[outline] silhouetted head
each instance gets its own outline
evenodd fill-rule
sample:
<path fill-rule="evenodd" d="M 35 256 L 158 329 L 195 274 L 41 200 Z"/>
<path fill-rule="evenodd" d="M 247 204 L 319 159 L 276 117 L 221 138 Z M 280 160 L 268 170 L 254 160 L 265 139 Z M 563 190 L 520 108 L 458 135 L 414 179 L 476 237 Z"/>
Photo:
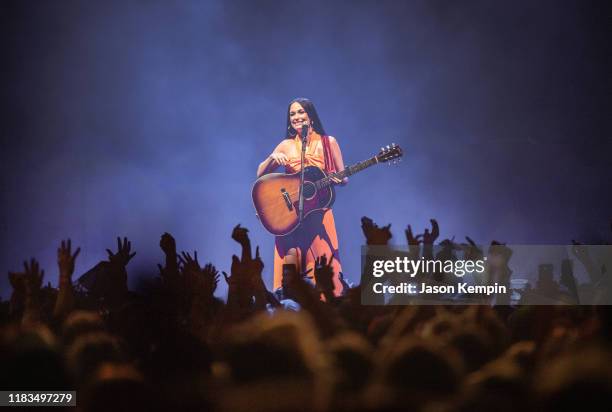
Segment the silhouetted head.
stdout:
<path fill-rule="evenodd" d="M 294 137 L 301 127 L 303 123 L 309 123 L 313 130 L 322 136 L 326 134 L 313 102 L 306 98 L 296 98 L 289 103 L 287 112 L 286 133 L 286 137 L 289 138 Z"/>
<path fill-rule="evenodd" d="M 124 362 L 124 355 L 117 338 L 104 332 L 96 332 L 83 335 L 74 340 L 72 344 L 66 348 L 66 359 L 68 367 L 76 381 L 80 384 L 87 384 L 93 377 L 98 367 L 105 362 L 109 362 L 120 363 Z"/>
<path fill-rule="evenodd" d="M 374 349 L 364 337 L 354 332 L 342 332 L 331 339 L 325 342 L 327 352 L 330 356 L 332 364 L 332 369 L 335 373 L 335 388 L 334 392 L 339 396 L 350 396 L 349 394 L 362 390 L 367 384 L 374 369 L 374 363 L 373 359 Z"/>
<path fill-rule="evenodd" d="M 234 328 L 223 344 L 221 359 L 226 364 L 232 380 L 238 384 L 252 384 L 258 381 L 267 380 L 285 381 L 292 379 L 299 379 L 312 382 L 319 377 L 325 359 L 322 355 L 322 351 L 316 330 L 309 315 L 303 312 L 302 313 L 277 311 L 272 318 L 266 313 L 254 317 L 248 322 Z"/>
<path fill-rule="evenodd" d="M 392 406 L 400 410 L 423 410 L 427 404 L 434 399 L 440 402 L 450 399 L 456 394 L 460 384 L 462 376 L 463 365 L 458 353 L 451 347 L 444 347 L 434 340 L 425 340 L 414 337 L 407 337 L 399 340 L 385 353 L 378 353 L 378 360 L 379 369 L 375 374 L 369 392 L 366 396 L 368 402 L 378 409 L 382 406 Z"/>
<path fill-rule="evenodd" d="M 104 331 L 104 322 L 98 313 L 93 311 L 75 310 L 68 315 L 62 326 L 62 338 L 63 344 L 67 346 L 73 343 L 75 339 L 85 334 Z"/>
<path fill-rule="evenodd" d="M 55 337 L 48 327 L 40 324 L 20 326 L 15 324 L 0 328 L 0 387 L 4 390 L 17 390 L 22 387 L 31 390 L 61 390 L 70 387 L 71 383 L 64 366 L 62 357 L 59 351 Z"/>
<path fill-rule="evenodd" d="M 596 347 L 588 347 L 569 352 L 541 366 L 534 376 L 535 388 L 538 403 L 537 410 L 548 411 L 574 411 L 589 405 L 589 410 L 598 411 L 608 410 L 612 396 L 612 371 L 609 366 L 612 361 L 612 357 L 607 349 Z"/>

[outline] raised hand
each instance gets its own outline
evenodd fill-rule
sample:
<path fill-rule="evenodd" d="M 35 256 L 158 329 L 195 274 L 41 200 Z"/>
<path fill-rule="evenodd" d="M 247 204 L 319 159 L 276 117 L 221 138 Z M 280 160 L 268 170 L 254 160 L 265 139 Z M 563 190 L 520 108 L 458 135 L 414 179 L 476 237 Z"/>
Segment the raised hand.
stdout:
<path fill-rule="evenodd" d="M 250 275 L 255 278 L 261 278 L 261 276 L 264 266 L 264 264 L 260 256 L 259 247 L 257 245 L 256 250 L 255 259 L 252 259 L 248 261 L 248 267 Z"/>
<path fill-rule="evenodd" d="M 60 246 L 57 251 L 59 271 L 60 275 L 60 285 L 64 282 L 70 282 L 72 276 L 74 272 L 75 265 L 75 261 L 80 252 L 80 248 L 77 248 L 73 255 L 71 249 L 71 240 L 67 239 L 66 241 L 62 240 Z"/>
<path fill-rule="evenodd" d="M 232 256 L 231 274 L 234 279 L 240 282 L 241 286 L 248 287 L 260 286 L 259 281 L 263 282 L 261 276 L 264 266 L 264 264 L 260 257 L 259 248 L 257 246 L 255 259 L 245 259 L 241 260 L 235 255 Z"/>
<path fill-rule="evenodd" d="M 483 259 L 484 254 L 482 249 L 478 247 L 474 241 L 470 237 L 466 236 L 467 244 L 462 243 L 460 246 L 464 252 L 465 260 L 475 261 Z"/>
<path fill-rule="evenodd" d="M 406 238 L 408 243 L 409 252 L 413 259 L 417 258 L 419 254 L 420 248 L 419 246 L 421 242 L 420 238 L 424 236 L 421 234 L 414 236 L 412 230 L 411 225 L 408 225 L 405 231 Z"/>
<path fill-rule="evenodd" d="M 234 286 L 235 279 L 232 279 L 232 276 L 227 274 L 227 272 L 223 271 L 222 272 L 222 273 L 227 285 L 231 288 L 233 286 Z"/>
<path fill-rule="evenodd" d="M 40 289 L 42 285 L 42 281 L 44 277 L 44 270 L 40 270 L 38 262 L 33 258 L 30 260 L 30 264 L 25 260 L 24 265 L 25 270 L 24 275 L 26 290 L 31 293 L 36 292 Z"/>
<path fill-rule="evenodd" d="M 117 253 L 114 254 L 110 249 L 106 249 L 109 257 L 109 261 L 113 264 L 121 266 L 125 268 L 129 262 L 136 254 L 136 252 L 130 254 L 131 248 L 131 243 L 125 236 L 122 244 L 120 237 L 117 237 Z"/>
<path fill-rule="evenodd" d="M 330 297 L 334 296 L 334 289 L 335 289 L 333 281 L 334 271 L 332 264 L 334 256 L 332 255 L 328 263 L 326 254 L 315 259 L 315 263 L 314 276 L 315 280 L 317 289 L 323 293 L 328 300 Z"/>
<path fill-rule="evenodd" d="M 248 229 L 241 227 L 239 223 L 237 226 L 235 226 L 232 232 L 232 238 L 242 246 L 242 261 L 250 260 L 252 256 L 251 245 L 250 240 L 248 236 Z"/>
<path fill-rule="evenodd" d="M 390 230 L 391 224 L 383 227 L 379 227 L 369 218 L 364 216 L 361 220 L 362 224 L 362 230 L 365 236 L 368 245 L 386 245 L 392 236 Z"/>
<path fill-rule="evenodd" d="M 167 255 L 176 255 L 176 244 L 175 240 L 169 233 L 165 232 L 161 237 L 159 245 L 163 252 Z"/>
<path fill-rule="evenodd" d="M 245 269 L 240 259 L 236 255 L 232 255 L 232 262 L 230 271 L 233 278 L 234 277 L 240 277 L 240 276 L 244 277 L 245 275 Z"/>
<path fill-rule="evenodd" d="M 312 276 L 308 276 L 313 269 L 311 268 L 302 272 L 298 272 L 296 263 L 283 263 L 281 283 L 283 299 L 292 299 L 299 303 L 304 303 L 304 298 L 319 302 L 321 290 L 318 293 L 306 279 L 312 279 Z"/>
<path fill-rule="evenodd" d="M 211 326 L 215 314 L 214 307 L 214 293 L 217 287 L 219 279 L 219 273 L 213 265 L 209 263 L 200 269 L 196 257 L 187 264 L 189 272 L 185 273 L 184 283 L 186 287 L 187 301 L 190 305 L 189 312 L 189 328 L 194 335 L 202 338 L 206 338 L 207 332 Z M 195 270 L 197 265 L 198 270 Z"/>
<path fill-rule="evenodd" d="M 207 263 L 201 272 L 202 274 L 202 281 L 203 291 L 208 292 L 212 295 L 216 291 L 219 280 L 220 279 L 219 272 L 211 263 Z"/>
<path fill-rule="evenodd" d="M 20 273 L 9 272 L 9 278 L 14 289 L 11 299 L 11 313 L 17 314 L 23 309 L 21 320 L 22 324 L 34 323 L 41 320 L 41 311 L 39 301 L 40 290 L 44 276 L 44 271 L 40 269 L 38 262 L 33 257 L 28 264 L 27 260 L 24 263 L 24 272 Z"/>
<path fill-rule="evenodd" d="M 179 272 L 177 259 L 176 244 L 175 240 L 169 233 L 165 232 L 160 239 L 159 245 L 165 255 L 165 267 L 159 264 L 158 265 L 161 278 L 168 282 L 173 282 L 177 280 Z"/>
<path fill-rule="evenodd" d="M 113 253 L 110 249 L 106 249 L 109 259 L 108 285 L 104 294 L 105 303 L 111 307 L 118 307 L 124 303 L 128 295 L 127 274 L 126 267 L 130 260 L 135 256 L 136 252 L 131 253 L 131 244 L 125 236 L 122 242 L 120 237 L 117 237 L 117 252 Z"/>
<path fill-rule="evenodd" d="M 228 304 L 235 304 L 243 309 L 251 310 L 249 308 L 264 309 L 267 299 L 267 291 L 262 276 L 264 265 L 259 252 L 259 247 L 257 247 L 254 259 L 244 255 L 242 260 L 235 255 L 232 256 L 231 276 L 223 272 L 224 277 L 228 285 Z"/>
<path fill-rule="evenodd" d="M 256 254 L 254 260 L 252 257 L 250 240 L 248 234 L 248 229 L 242 227 L 240 224 L 234 227 L 231 237 L 243 247 L 242 256 L 239 261 L 237 256 L 233 256 L 231 271 L 232 275 L 244 276 L 252 279 L 260 277 L 264 266 L 263 262 L 260 257 L 259 247 L 256 248 Z"/>
<path fill-rule="evenodd" d="M 206 264 L 204 268 L 200 267 L 196 251 L 194 251 L 193 259 L 190 254 L 186 252 L 182 252 L 179 259 L 182 264 L 183 273 L 185 277 L 185 282 L 188 287 L 195 295 L 199 296 L 212 297 L 219 281 L 219 273 L 211 263 Z"/>
<path fill-rule="evenodd" d="M 194 251 L 194 255 L 193 259 L 188 252 L 183 251 L 181 254 L 183 256 L 177 256 L 182 265 L 183 273 L 186 274 L 197 274 L 201 269 L 199 264 L 197 255 L 197 251 Z"/>
<path fill-rule="evenodd" d="M 351 287 L 345 278 L 343 272 L 339 272 L 339 279 L 343 287 L 343 291 L 350 291 L 348 290 L 352 288 Z"/>
<path fill-rule="evenodd" d="M 244 267 L 237 255 L 232 255 L 231 275 L 228 275 L 224 270 L 222 273 L 228 285 L 227 306 L 233 308 L 246 309 L 250 306 L 252 295 L 249 290 L 248 278 Z"/>
<path fill-rule="evenodd" d="M 239 224 L 234 227 L 234 228 L 232 232 L 232 239 L 233 239 L 241 245 L 249 241 L 248 233 L 248 229 L 244 228 Z"/>
<path fill-rule="evenodd" d="M 60 247 L 58 249 L 58 263 L 60 276 L 59 277 L 59 292 L 55 304 L 53 315 L 56 319 L 64 318 L 67 314 L 71 312 L 74 307 L 74 295 L 72 285 L 72 275 L 74 271 L 75 263 L 76 258 L 80 252 L 80 247 L 72 255 L 71 250 L 71 240 L 67 239 L 66 241 L 61 241 Z"/>
<path fill-rule="evenodd" d="M 409 245 L 419 245 L 422 241 L 418 238 L 422 238 L 424 236 L 421 234 L 414 236 L 412 230 L 411 225 L 408 225 L 406 230 L 405 231 L 407 241 Z"/>
<path fill-rule="evenodd" d="M 242 252 L 240 260 L 236 255 L 232 255 L 231 276 L 223 272 L 224 277 L 228 285 L 228 293 L 227 306 L 244 314 L 249 313 L 254 310 L 265 309 L 267 298 L 267 291 L 261 275 L 264 267 L 263 261 L 260 259 L 259 247 L 256 247 L 255 258 L 252 257 L 251 243 L 248 234 L 248 230 L 239 224 L 234 227 L 231 237 L 242 246 Z"/>
<path fill-rule="evenodd" d="M 229 293 L 237 291 L 243 291 L 248 285 L 247 281 L 248 277 L 247 274 L 248 274 L 245 266 L 236 255 L 232 255 L 232 262 L 230 271 L 231 275 L 228 275 L 225 271 L 222 272 L 227 283 L 229 288 Z"/>
<path fill-rule="evenodd" d="M 423 243 L 428 245 L 432 245 L 439 236 L 439 226 L 436 220 L 434 219 L 430 219 L 430 220 L 432 227 L 432 229 L 430 233 L 429 229 L 425 229 L 423 236 Z"/>

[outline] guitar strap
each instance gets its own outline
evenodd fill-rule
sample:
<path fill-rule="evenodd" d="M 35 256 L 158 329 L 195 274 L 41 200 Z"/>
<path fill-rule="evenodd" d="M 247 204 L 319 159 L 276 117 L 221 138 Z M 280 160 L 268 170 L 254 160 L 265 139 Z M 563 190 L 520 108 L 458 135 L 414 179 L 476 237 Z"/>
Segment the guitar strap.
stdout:
<path fill-rule="evenodd" d="M 322 141 L 324 154 L 325 169 L 326 173 L 335 173 L 336 171 L 330 144 L 329 136 L 324 135 L 321 137 Z"/>

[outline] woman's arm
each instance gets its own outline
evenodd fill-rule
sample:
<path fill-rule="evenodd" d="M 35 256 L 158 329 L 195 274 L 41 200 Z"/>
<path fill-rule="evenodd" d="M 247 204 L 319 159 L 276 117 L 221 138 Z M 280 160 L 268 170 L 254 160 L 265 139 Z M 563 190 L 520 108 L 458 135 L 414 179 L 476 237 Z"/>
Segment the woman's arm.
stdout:
<path fill-rule="evenodd" d="M 337 141 L 333 136 L 329 136 L 330 146 L 335 167 L 336 171 L 341 171 L 345 168 L 343 160 L 341 151 L 339 145 Z M 348 177 L 345 177 L 342 181 L 342 185 L 348 184 Z"/>
<path fill-rule="evenodd" d="M 257 170 L 257 178 L 271 172 L 279 166 L 283 166 L 287 163 L 288 159 L 287 155 L 284 152 L 284 142 L 281 142 L 274 150 L 259 166 Z"/>
<path fill-rule="evenodd" d="M 272 158 L 272 155 L 270 155 L 258 166 L 257 173 L 257 178 L 258 178 L 272 171 L 276 166 L 273 165 L 274 162 Z"/>

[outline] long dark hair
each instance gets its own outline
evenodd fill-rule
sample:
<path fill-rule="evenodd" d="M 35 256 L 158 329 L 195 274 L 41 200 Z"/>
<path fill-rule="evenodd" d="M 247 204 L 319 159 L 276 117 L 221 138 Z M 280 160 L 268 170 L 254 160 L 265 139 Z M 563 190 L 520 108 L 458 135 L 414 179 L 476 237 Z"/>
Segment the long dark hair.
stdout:
<path fill-rule="evenodd" d="M 287 121 L 286 138 L 293 138 L 297 132 L 293 128 L 290 123 L 290 109 L 292 104 L 297 102 L 301 105 L 308 115 L 312 122 L 312 126 L 315 131 L 316 132 L 321 135 L 325 135 L 326 134 L 317 112 L 315 107 L 311 100 L 304 98 L 295 98 L 289 103 L 287 111 Z"/>

